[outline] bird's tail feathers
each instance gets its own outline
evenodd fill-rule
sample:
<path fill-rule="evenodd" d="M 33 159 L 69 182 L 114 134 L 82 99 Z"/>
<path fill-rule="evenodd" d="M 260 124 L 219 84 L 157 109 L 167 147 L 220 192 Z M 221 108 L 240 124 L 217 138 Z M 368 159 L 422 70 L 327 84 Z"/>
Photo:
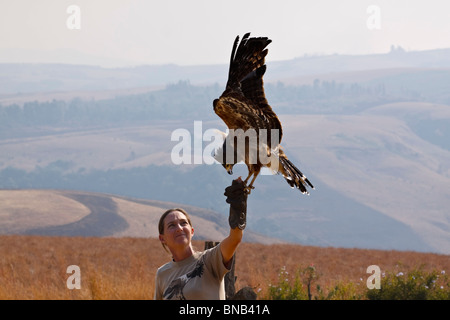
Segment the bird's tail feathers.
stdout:
<path fill-rule="evenodd" d="M 310 194 L 306 188 L 307 186 L 314 189 L 314 187 L 304 174 L 285 156 L 280 156 L 279 159 L 280 164 L 280 168 L 279 173 L 281 173 L 287 182 L 292 188 L 296 188 L 300 190 L 304 194 Z"/>

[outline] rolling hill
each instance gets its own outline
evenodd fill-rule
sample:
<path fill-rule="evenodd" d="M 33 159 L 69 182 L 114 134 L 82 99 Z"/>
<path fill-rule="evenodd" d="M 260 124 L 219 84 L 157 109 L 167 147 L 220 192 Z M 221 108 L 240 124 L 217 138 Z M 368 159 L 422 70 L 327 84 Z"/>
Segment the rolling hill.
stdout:
<path fill-rule="evenodd" d="M 301 196 L 296 190 L 290 190 L 280 176 L 260 176 L 256 182 L 256 187 L 249 201 L 249 224 L 254 230 L 267 236 L 309 245 L 426 251 L 450 253 L 450 227 L 447 208 L 449 203 L 449 170 L 450 156 L 447 143 L 450 109 L 443 105 L 403 102 L 394 104 L 376 106 L 351 115 L 284 115 L 279 115 L 285 130 L 283 144 L 287 154 L 307 175 L 316 187 L 309 197 Z M 180 203 L 227 212 L 221 194 L 232 178 L 246 175 L 245 167 L 237 165 L 234 177 L 228 176 L 220 166 L 203 164 L 175 165 L 170 161 L 172 149 L 178 142 L 170 140 L 171 132 L 179 127 L 193 132 L 192 121 L 160 121 L 152 125 L 58 130 L 30 137 L 1 140 L 0 172 L 3 188 L 25 188 L 79 190 L 102 192 L 144 199 L 156 199 L 169 202 L 175 199 Z M 220 121 L 203 122 L 203 131 L 211 127 L 222 128 Z"/>
<path fill-rule="evenodd" d="M 195 239 L 202 240 L 220 241 L 228 235 L 227 222 L 226 218 L 213 211 L 187 205 L 174 203 L 130 198 L 105 194 L 76 191 L 48 190 L 0 190 L 0 234 L 38 235 L 53 236 L 104 237 L 125 237 L 158 238 L 158 221 L 162 213 L 169 208 L 182 207 L 190 213 L 195 232 Z M 281 243 L 281 240 L 267 237 L 248 231 L 245 235 L 244 241 L 263 243 Z"/>
<path fill-rule="evenodd" d="M 294 116 L 283 118 L 286 129 L 286 142 L 294 156 L 307 165 L 307 170 L 317 176 L 320 182 L 344 196 L 393 220 L 384 222 L 384 227 L 377 228 L 375 224 L 369 223 L 372 230 L 378 229 L 377 233 L 367 233 L 365 237 L 373 236 L 372 241 L 376 241 L 377 234 L 381 242 L 389 233 L 389 228 L 399 222 L 408 228 L 434 250 L 446 253 L 450 252 L 450 223 L 447 207 L 450 197 L 450 154 L 448 150 L 448 139 L 445 143 L 442 139 L 439 123 L 446 123 L 446 129 L 450 124 L 450 107 L 425 103 L 400 103 L 371 108 L 359 114 L 344 116 Z M 358 212 L 355 217 L 362 218 L 363 211 L 350 209 L 350 201 L 341 207 L 329 208 L 336 212 Z M 401 242 L 402 237 L 398 231 L 393 231 L 398 237 L 392 237 L 392 244 Z M 309 137 L 300 143 L 289 137 Z M 416 127 L 411 122 L 412 118 L 423 127 Z M 373 217 L 377 214 L 371 212 L 368 217 Z M 415 246 L 411 244 L 410 250 Z"/>

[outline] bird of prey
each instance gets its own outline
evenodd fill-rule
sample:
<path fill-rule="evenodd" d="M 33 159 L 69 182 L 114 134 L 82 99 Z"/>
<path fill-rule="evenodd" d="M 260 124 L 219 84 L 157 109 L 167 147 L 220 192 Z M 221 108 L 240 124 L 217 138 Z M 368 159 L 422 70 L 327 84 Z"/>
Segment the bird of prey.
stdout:
<path fill-rule="evenodd" d="M 248 193 L 254 188 L 253 183 L 263 167 L 267 167 L 274 173 L 281 174 L 292 188 L 297 188 L 304 194 L 309 194 L 307 187 L 314 188 L 310 181 L 305 176 L 286 156 L 280 144 L 282 139 L 282 125 L 266 99 L 263 86 L 263 76 L 266 70 L 265 57 L 269 50 L 265 48 L 272 42 L 266 37 L 250 37 L 250 33 L 246 33 L 239 43 L 239 35 L 235 39 L 232 50 L 226 89 L 219 98 L 213 101 L 214 112 L 225 122 L 229 130 L 228 136 L 224 133 L 224 142 L 213 156 L 231 175 L 234 164 L 242 161 L 247 165 L 248 175 L 244 182 L 246 186 L 249 179 L 254 176 L 246 189 Z"/>

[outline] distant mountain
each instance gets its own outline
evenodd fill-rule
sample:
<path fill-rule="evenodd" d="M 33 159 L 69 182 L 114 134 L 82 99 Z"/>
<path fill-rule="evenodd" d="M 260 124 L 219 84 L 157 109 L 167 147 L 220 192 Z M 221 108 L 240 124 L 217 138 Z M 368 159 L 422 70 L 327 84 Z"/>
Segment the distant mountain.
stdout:
<path fill-rule="evenodd" d="M 217 65 L 188 66 L 168 65 L 153 65 L 124 68 L 106 68 L 84 65 L 27 63 L 5 64 L 0 64 L 0 96 L 36 93 L 71 91 L 99 91 L 124 89 L 164 85 L 182 80 L 188 80 L 193 84 L 202 85 L 215 83 L 224 84 L 226 80 L 228 64 Z M 265 78 L 266 82 L 295 82 L 310 81 L 312 76 L 319 76 L 328 77 L 332 74 L 353 73 L 361 71 L 388 69 L 423 69 L 450 68 L 450 49 L 439 49 L 435 50 L 406 52 L 402 50 L 395 50 L 387 54 L 357 55 L 308 56 L 284 61 L 271 61 L 269 56 L 266 61 L 268 68 Z"/>
<path fill-rule="evenodd" d="M 270 64 L 267 72 L 271 80 L 277 80 L 284 81 L 287 79 L 293 79 L 311 75 L 320 76 L 335 74 L 373 70 L 396 69 L 429 69 L 450 68 L 450 48 L 424 51 L 414 51 L 408 52 L 401 50 L 394 50 L 389 53 L 383 54 L 359 55 L 342 55 L 314 56 L 298 58 L 286 61 L 273 62 L 267 61 L 267 64 Z"/>
<path fill-rule="evenodd" d="M 188 80 L 194 83 L 204 83 L 209 84 L 220 81 L 226 82 L 226 65 L 206 66 L 186 66 L 168 65 L 110 69 L 93 66 L 60 64 L 0 64 L 0 96 L 19 95 L 38 93 L 47 93 L 81 91 L 102 91 L 123 90 L 132 88 L 160 86 L 172 83 L 176 83 L 180 80 Z"/>
<path fill-rule="evenodd" d="M 26 48 L 0 48 L 0 63 L 4 63 L 4 61 L 8 61 L 8 63 L 31 64 L 57 64 L 61 65 L 66 64 L 97 66 L 111 67 L 118 66 L 132 66 L 136 64 L 129 61 L 110 57 L 100 56 L 85 53 L 72 48 L 61 48 L 50 50 L 45 50 Z"/>

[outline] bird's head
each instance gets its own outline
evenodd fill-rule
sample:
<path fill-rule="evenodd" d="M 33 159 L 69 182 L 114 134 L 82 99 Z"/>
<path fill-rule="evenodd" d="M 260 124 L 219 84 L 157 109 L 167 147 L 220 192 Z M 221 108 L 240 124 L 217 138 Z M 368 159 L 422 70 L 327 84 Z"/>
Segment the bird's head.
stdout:
<path fill-rule="evenodd" d="M 228 174 L 232 175 L 233 173 L 233 168 L 235 163 L 228 163 L 231 161 L 235 160 L 236 157 L 233 151 L 233 160 L 227 158 L 227 142 L 224 138 L 224 141 L 222 145 L 217 149 L 213 156 L 215 160 L 217 160 L 224 167 Z M 233 149 L 230 150 L 234 151 Z"/>
<path fill-rule="evenodd" d="M 234 165 L 235 164 L 222 164 L 223 168 L 224 167 L 228 174 L 232 175 L 233 174 L 233 170 L 232 172 Z"/>

